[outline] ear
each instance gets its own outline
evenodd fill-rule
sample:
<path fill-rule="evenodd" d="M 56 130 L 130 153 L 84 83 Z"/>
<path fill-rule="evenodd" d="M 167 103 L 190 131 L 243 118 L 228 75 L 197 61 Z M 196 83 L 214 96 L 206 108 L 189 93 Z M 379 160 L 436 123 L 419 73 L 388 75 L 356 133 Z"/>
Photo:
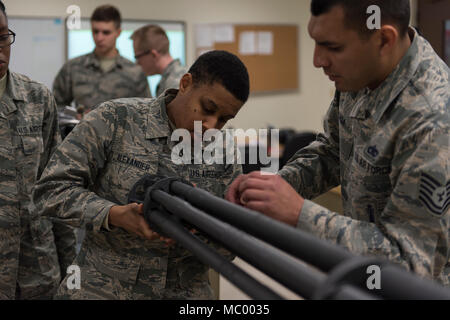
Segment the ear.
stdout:
<path fill-rule="evenodd" d="M 380 48 L 380 52 L 382 55 L 386 55 L 391 53 L 399 39 L 399 33 L 397 29 L 393 26 L 391 25 L 384 25 L 380 28 L 379 32 L 379 36 L 380 42 L 379 41 Z"/>
<path fill-rule="evenodd" d="M 156 50 L 155 49 L 151 49 L 151 54 L 154 58 L 158 58 L 160 57 L 160 53 Z"/>
<path fill-rule="evenodd" d="M 119 37 L 122 31 L 122 30 L 120 27 L 117 31 L 117 39 Z"/>
<path fill-rule="evenodd" d="M 179 91 L 184 94 L 185 93 L 189 92 L 193 87 L 193 79 L 191 74 L 189 73 L 185 73 L 180 80 Z"/>

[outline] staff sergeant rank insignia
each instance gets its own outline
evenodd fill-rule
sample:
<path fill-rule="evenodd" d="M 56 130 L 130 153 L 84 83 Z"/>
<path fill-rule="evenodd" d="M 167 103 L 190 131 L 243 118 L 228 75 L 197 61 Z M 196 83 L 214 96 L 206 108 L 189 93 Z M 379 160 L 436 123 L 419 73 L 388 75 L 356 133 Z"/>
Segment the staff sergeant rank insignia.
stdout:
<path fill-rule="evenodd" d="M 421 175 L 419 191 L 419 198 L 423 204 L 427 207 L 429 211 L 439 216 L 443 215 L 446 211 L 450 204 L 450 181 L 444 186 L 438 182 L 434 178 L 427 174 L 423 173 Z"/>

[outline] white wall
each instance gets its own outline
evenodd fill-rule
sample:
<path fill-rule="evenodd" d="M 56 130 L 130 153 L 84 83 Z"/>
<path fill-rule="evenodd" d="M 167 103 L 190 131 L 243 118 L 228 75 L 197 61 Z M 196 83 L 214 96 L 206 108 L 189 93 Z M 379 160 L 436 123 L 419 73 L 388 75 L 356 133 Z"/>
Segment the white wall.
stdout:
<path fill-rule="evenodd" d="M 410 0 L 411 4 L 411 25 L 415 26 L 416 28 L 418 25 L 418 0 Z"/>
<path fill-rule="evenodd" d="M 80 5 L 82 16 L 89 17 L 96 6 L 109 2 L 118 7 L 125 19 L 185 20 L 187 28 L 187 62 L 192 63 L 195 58 L 194 35 L 194 27 L 196 23 L 214 23 L 218 22 L 245 23 L 266 23 L 270 24 L 283 23 L 298 24 L 300 29 L 299 36 L 300 53 L 299 64 L 300 87 L 298 92 L 260 95 L 252 95 L 246 105 L 231 124 L 235 127 L 248 128 L 263 128 L 270 124 L 277 127 L 291 127 L 299 129 L 322 130 L 322 119 L 330 102 L 333 89 L 332 83 L 324 76 L 322 71 L 314 68 L 312 64 L 313 44 L 306 31 L 309 18 L 309 0 L 157 0 L 39 0 L 4 0 L 9 15 L 29 16 L 66 17 L 66 7 L 72 4 Z"/>

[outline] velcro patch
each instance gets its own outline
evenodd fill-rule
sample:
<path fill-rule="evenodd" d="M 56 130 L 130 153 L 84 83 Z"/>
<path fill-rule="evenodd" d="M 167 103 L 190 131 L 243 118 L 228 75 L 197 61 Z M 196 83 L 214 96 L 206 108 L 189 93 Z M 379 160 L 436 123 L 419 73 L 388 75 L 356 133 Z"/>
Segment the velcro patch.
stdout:
<path fill-rule="evenodd" d="M 448 208 L 450 204 L 450 180 L 444 185 L 440 184 L 436 179 L 427 174 L 423 173 L 421 175 L 419 190 L 419 198 L 423 205 L 432 213 L 436 215 L 441 216 L 445 213 Z"/>

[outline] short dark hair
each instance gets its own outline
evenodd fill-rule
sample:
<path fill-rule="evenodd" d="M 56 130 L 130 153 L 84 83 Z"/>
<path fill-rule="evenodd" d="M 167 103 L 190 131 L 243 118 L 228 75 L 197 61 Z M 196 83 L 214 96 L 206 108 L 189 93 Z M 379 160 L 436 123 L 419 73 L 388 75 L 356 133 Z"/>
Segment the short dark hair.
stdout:
<path fill-rule="evenodd" d="M 164 55 L 169 53 L 169 40 L 167 35 L 164 29 L 157 25 L 146 25 L 134 31 L 130 38 L 133 40 L 138 40 L 139 49 L 143 51 L 148 50 L 155 50 Z"/>
<path fill-rule="evenodd" d="M 94 11 L 91 17 L 91 22 L 93 21 L 106 22 L 111 22 L 111 21 L 115 23 L 116 28 L 120 28 L 121 24 L 121 15 L 118 9 L 115 7 L 111 5 L 103 5 L 98 7 L 97 7 Z"/>
<path fill-rule="evenodd" d="M 377 5 L 381 10 L 381 24 L 392 24 L 398 28 L 401 37 L 406 37 L 411 16 L 410 0 L 311 0 L 311 11 L 312 15 L 317 16 L 328 12 L 334 7 L 339 5 L 344 9 L 346 17 L 346 26 L 352 29 L 358 30 L 360 35 L 365 36 L 372 34 L 375 30 L 371 30 L 366 26 L 368 17 L 367 8 L 372 5 Z"/>
<path fill-rule="evenodd" d="M 234 97 L 244 103 L 247 101 L 249 94 L 249 75 L 246 67 L 238 57 L 230 52 L 218 50 L 214 50 L 203 54 L 198 58 L 190 68 L 188 72 L 192 75 L 194 85 L 219 83 L 223 85 Z"/>

